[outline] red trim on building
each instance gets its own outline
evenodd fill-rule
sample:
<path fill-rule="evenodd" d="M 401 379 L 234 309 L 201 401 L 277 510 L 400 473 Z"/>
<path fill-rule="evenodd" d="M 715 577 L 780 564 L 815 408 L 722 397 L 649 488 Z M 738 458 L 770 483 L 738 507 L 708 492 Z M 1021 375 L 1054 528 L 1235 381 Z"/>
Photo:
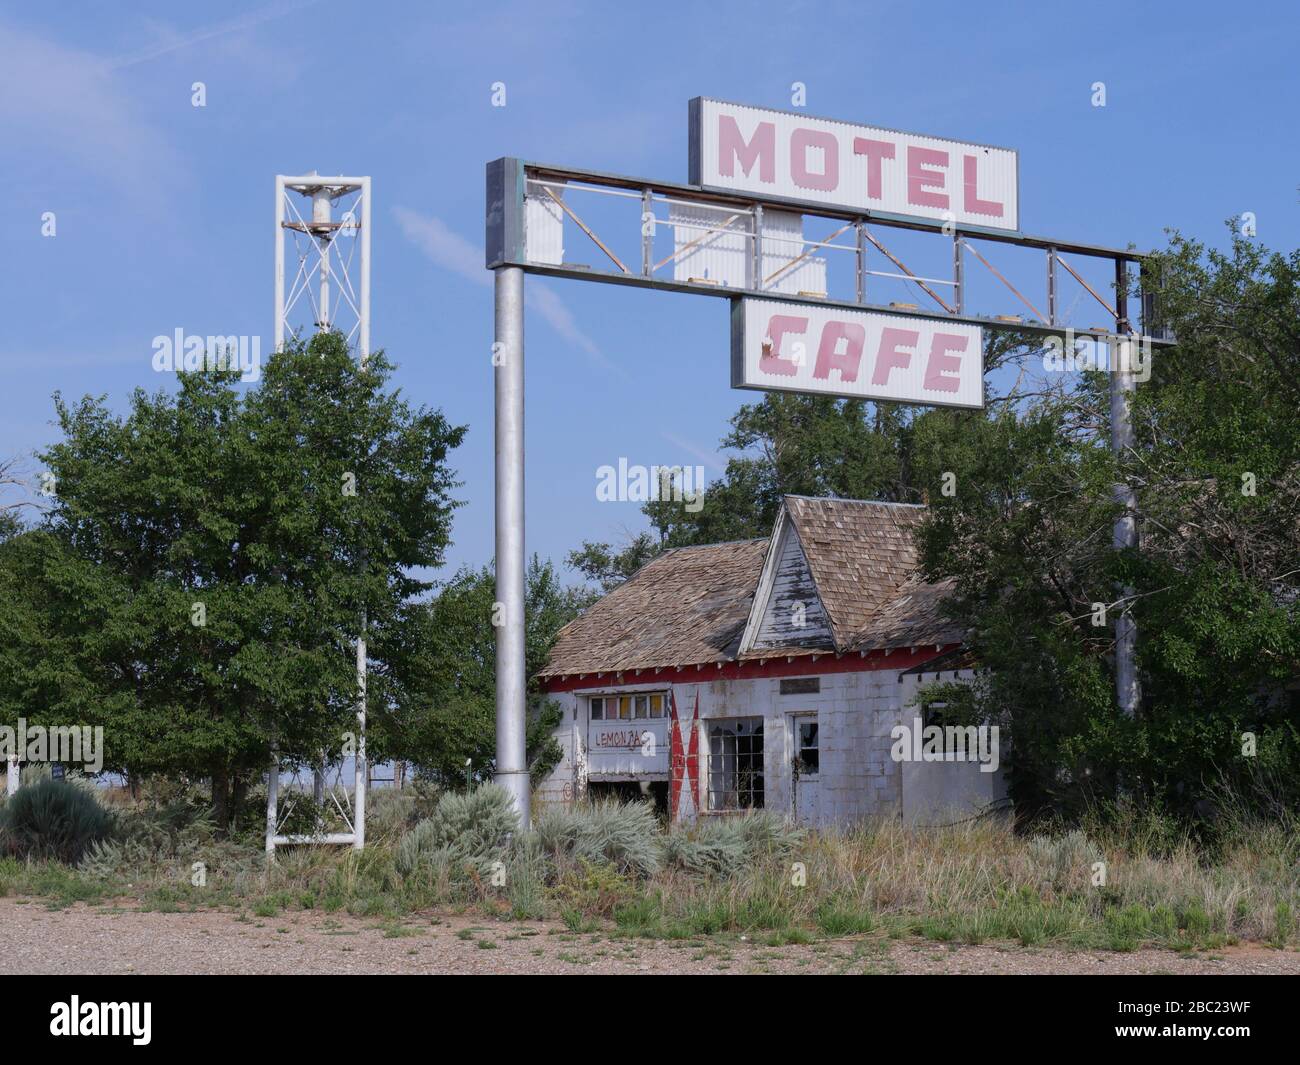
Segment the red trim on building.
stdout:
<path fill-rule="evenodd" d="M 675 822 L 681 819 L 683 788 L 692 800 L 691 817 L 698 813 L 702 802 L 700 791 L 699 750 L 699 697 L 696 693 L 693 717 L 687 725 L 689 729 L 689 744 L 683 747 L 680 721 L 674 693 L 670 688 L 669 697 L 671 738 L 670 755 L 670 819 Z"/>
<path fill-rule="evenodd" d="M 788 662 L 786 656 L 777 655 L 761 661 L 754 659 L 738 662 L 724 662 L 720 668 L 716 663 L 654 669 L 628 670 L 618 673 L 605 672 L 601 677 L 594 673 L 544 678 L 541 682 L 542 690 L 549 693 L 615 686 L 704 683 L 714 680 L 758 679 L 911 668 L 958 648 L 960 644 L 941 645 L 937 651 L 932 644 L 914 650 L 870 651 L 863 657 L 856 651 L 837 656 L 832 650 L 816 656 L 798 655 Z"/>

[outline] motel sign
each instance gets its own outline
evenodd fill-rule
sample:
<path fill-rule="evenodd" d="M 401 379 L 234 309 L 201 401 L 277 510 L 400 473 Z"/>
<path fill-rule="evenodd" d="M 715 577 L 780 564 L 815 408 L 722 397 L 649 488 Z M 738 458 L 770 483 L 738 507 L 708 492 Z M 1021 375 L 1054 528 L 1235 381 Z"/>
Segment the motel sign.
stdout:
<path fill-rule="evenodd" d="M 1019 227 L 1018 153 L 1009 149 L 701 98 L 689 102 L 689 180 L 682 184 L 503 158 L 487 164 L 485 265 L 495 273 L 496 578 L 500 615 L 496 655 L 497 781 L 508 790 L 527 827 L 530 791 L 525 750 L 524 577 L 524 417 L 523 276 L 528 273 L 722 297 L 731 302 L 730 378 L 734 387 L 974 409 L 982 408 L 984 330 L 1011 330 L 1059 343 L 1066 326 L 1058 313 L 1059 267 L 1106 309 L 1115 327 L 1071 330 L 1117 347 L 1138 333 L 1128 311 L 1129 266 L 1145 260 L 1139 252 L 1027 235 Z M 996 244 L 1038 249 L 1046 254 L 1046 294 L 1030 300 L 990 261 Z M 976 315 L 967 308 L 965 276 L 968 252 L 1019 301 L 1012 314 Z M 923 277 L 886 245 L 881 229 L 930 233 L 952 268 Z M 1116 690 L 1120 709 L 1130 713 L 1138 698 L 1132 617 L 1123 613 L 1116 621 Z M 1111 376 L 1112 444 L 1117 451 L 1132 444 L 1127 405 L 1136 379 L 1123 360 Z M 1109 260 L 1116 280 L 1112 306 L 1064 257 Z M 907 282 L 931 301 L 927 306 L 876 302 L 874 286 L 880 278 Z M 1135 495 L 1121 484 L 1116 493 L 1125 508 L 1114 528 L 1117 548 L 1136 543 Z M 1153 325 L 1149 283 L 1143 277 L 1142 330 L 1144 344 L 1170 343 Z M 630 757 L 629 737 L 610 734 L 608 750 Z M 593 224 L 592 208 L 620 213 L 620 222 Z M 596 262 L 577 261 L 569 254 L 574 240 Z M 807 234 L 809 222 L 831 232 Z M 833 291 L 847 276 L 851 289 Z"/>
<path fill-rule="evenodd" d="M 890 217 L 945 221 L 1012 232 L 1018 231 L 1018 156 L 1014 150 L 950 140 L 699 98 L 690 104 L 690 183 L 706 188 L 750 193 L 762 199 L 790 201 L 814 207 L 829 206 Z"/>

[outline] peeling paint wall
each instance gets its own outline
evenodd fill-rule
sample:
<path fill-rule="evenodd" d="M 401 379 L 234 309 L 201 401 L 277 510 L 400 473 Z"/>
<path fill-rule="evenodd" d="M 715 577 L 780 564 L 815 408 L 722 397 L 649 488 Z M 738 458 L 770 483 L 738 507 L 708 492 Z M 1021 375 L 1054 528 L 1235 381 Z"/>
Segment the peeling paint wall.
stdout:
<path fill-rule="evenodd" d="M 815 647 L 831 647 L 833 642 L 829 621 L 817 592 L 805 555 L 792 525 L 787 522 L 783 526 L 770 595 L 754 643 L 755 648 L 802 646 Z"/>
<path fill-rule="evenodd" d="M 923 681 L 900 670 L 875 670 L 819 674 L 820 692 L 781 695 L 781 677 L 707 680 L 707 670 L 683 675 L 700 678 L 656 688 L 671 688 L 682 746 L 680 761 L 674 758 L 673 778 L 689 794 L 675 810 L 677 820 L 692 820 L 697 814 L 685 763 L 696 705 L 705 732 L 709 722 L 720 718 L 761 717 L 764 722 L 764 807 L 785 814 L 794 812 L 792 761 L 795 752 L 789 715 L 815 712 L 819 726 L 820 760 L 817 824 L 846 823 L 873 816 L 898 816 L 934 809 L 946 801 L 990 801 L 1003 774 L 978 774 L 978 766 L 945 764 L 906 765 L 891 758 L 894 726 L 914 721 L 916 709 L 906 706 Z M 588 730 L 586 693 L 648 691 L 646 684 L 594 685 L 590 688 L 551 694 L 565 710 L 566 721 L 556 732 L 566 757 L 537 792 L 543 801 L 571 801 L 584 795 L 588 777 L 580 759 L 574 756 Z M 707 805 L 707 735 L 698 736 L 699 793 Z"/>
<path fill-rule="evenodd" d="M 1009 749 L 997 735 L 997 770 L 985 773 L 977 762 L 902 762 L 903 818 L 908 824 L 937 825 L 958 821 L 978 811 L 1005 805 L 1008 794 Z M 904 674 L 900 687 L 903 706 L 902 723 L 915 729 L 920 713 L 919 707 L 908 706 L 922 688 L 939 680 L 969 682 L 975 676 L 970 669 L 939 674 Z"/>

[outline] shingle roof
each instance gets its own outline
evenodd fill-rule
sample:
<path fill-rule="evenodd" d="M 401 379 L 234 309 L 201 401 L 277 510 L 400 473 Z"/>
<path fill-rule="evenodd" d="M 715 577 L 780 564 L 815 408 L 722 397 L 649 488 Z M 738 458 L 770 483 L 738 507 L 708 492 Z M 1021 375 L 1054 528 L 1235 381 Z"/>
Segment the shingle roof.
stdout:
<path fill-rule="evenodd" d="M 652 560 L 562 630 L 541 677 L 619 671 L 736 660 L 769 543 L 768 538 L 670 550 Z M 914 536 L 926 508 L 900 504 L 787 496 L 784 504 L 798 534 L 839 650 L 862 650 L 961 642 L 962 632 L 942 616 L 942 600 L 952 590 L 952 581 L 928 585 L 916 575 L 919 563 Z M 746 658 L 815 653 L 816 648 L 792 647 L 751 652 Z"/>
<path fill-rule="evenodd" d="M 880 612 L 892 601 L 901 585 L 915 573 L 919 562 L 913 535 L 924 516 L 925 506 L 789 496 L 785 503 L 800 540 L 820 597 L 830 619 L 836 645 L 842 650 L 854 644 L 857 635 L 869 630 Z"/>
<path fill-rule="evenodd" d="M 561 630 L 542 676 L 615 671 L 734 660 L 765 556 L 767 538 L 710 545 L 672 549 L 656 557 Z"/>
<path fill-rule="evenodd" d="M 954 592 L 956 581 L 951 579 L 929 584 L 913 576 L 902 585 L 879 612 L 860 630 L 852 634 L 845 648 L 859 650 L 934 644 L 943 645 L 962 642 L 965 631 L 945 616 L 942 609 L 943 600 Z"/>

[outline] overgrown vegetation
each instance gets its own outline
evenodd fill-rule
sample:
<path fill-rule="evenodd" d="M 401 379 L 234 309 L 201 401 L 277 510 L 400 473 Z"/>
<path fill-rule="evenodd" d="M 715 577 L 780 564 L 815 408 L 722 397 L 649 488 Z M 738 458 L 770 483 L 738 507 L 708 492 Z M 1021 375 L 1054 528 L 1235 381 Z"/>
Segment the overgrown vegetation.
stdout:
<path fill-rule="evenodd" d="M 1204 951 L 1242 940 L 1294 948 L 1300 900 L 1300 823 L 1290 815 L 1268 822 L 1224 795 L 1215 832 L 1195 837 L 1177 819 L 1125 804 L 1090 810 L 1080 827 L 1025 836 L 1000 819 L 930 829 L 907 829 L 896 822 L 866 823 L 835 833 L 805 833 L 770 813 L 710 819 L 692 828 L 665 829 L 646 804 L 604 804 L 546 811 L 531 832 L 521 833 L 503 792 L 489 785 L 470 793 L 431 794 L 427 788 L 373 794 L 367 850 L 326 847 L 286 849 L 267 867 L 257 837 L 217 841 L 203 807 L 173 795 L 130 806 L 108 801 L 114 839 L 91 848 L 78 869 L 47 859 L 0 858 L 0 894 L 35 894 L 62 904 L 135 898 L 147 909 L 226 907 L 266 917 L 288 910 L 316 910 L 395 919 L 428 909 L 476 912 L 497 920 L 552 920 L 575 930 L 667 939 L 743 934 L 773 945 L 858 935 L 917 936 L 956 943 L 992 941 L 1127 950 L 1146 945 Z"/>

